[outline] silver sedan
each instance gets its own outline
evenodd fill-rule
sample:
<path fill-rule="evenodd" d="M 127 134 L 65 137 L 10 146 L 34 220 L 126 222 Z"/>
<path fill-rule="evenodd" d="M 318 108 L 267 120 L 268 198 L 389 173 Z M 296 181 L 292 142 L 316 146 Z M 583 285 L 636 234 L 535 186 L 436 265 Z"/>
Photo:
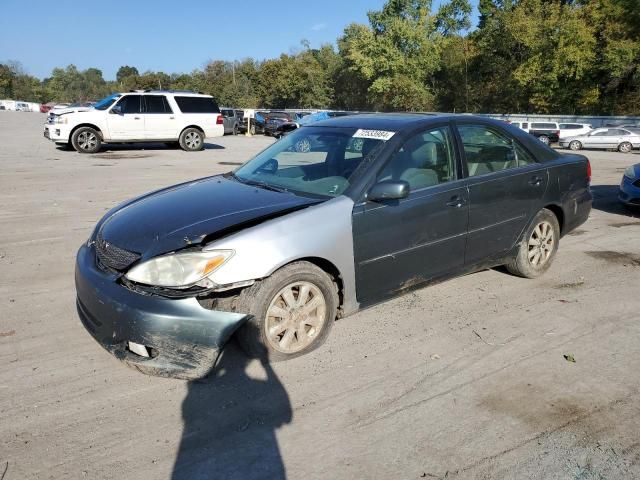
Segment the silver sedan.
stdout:
<path fill-rule="evenodd" d="M 582 149 L 614 149 L 624 153 L 629 153 L 635 148 L 640 148 L 640 133 L 622 128 L 599 128 L 582 135 L 569 137 L 560 140 L 560 146 L 563 148 L 568 148 L 575 151 Z"/>

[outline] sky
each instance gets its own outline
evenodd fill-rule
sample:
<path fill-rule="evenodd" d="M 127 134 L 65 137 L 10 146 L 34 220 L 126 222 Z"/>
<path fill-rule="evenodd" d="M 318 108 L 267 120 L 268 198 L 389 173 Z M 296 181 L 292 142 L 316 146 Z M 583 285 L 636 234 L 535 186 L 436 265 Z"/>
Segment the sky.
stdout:
<path fill-rule="evenodd" d="M 380 9 L 385 0 L 309 0 L 295 1 L 243 0 L 112 0 L 100 2 L 82 2 L 78 0 L 0 0 L 0 62 L 14 60 L 21 62 L 27 73 L 42 78 L 48 77 L 54 67 L 74 64 L 80 69 L 95 67 L 101 69 L 106 80 L 113 80 L 120 65 L 135 66 L 140 71 L 188 72 L 202 67 L 210 60 L 231 60 L 251 57 L 260 60 L 299 50 L 303 39 L 309 40 L 312 49 L 326 43 L 334 43 L 347 25 L 353 22 L 367 23 L 366 11 Z M 444 0 L 434 0 L 435 6 Z"/>

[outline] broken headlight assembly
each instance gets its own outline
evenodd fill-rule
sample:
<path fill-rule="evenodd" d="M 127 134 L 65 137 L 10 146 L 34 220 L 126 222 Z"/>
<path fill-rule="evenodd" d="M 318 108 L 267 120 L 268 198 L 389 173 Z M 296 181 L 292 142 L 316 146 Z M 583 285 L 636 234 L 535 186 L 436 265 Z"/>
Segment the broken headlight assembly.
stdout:
<path fill-rule="evenodd" d="M 192 251 L 161 256 L 153 258 L 134 267 L 125 274 L 126 278 L 133 282 L 145 285 L 181 289 L 197 286 L 210 288 L 216 285 L 207 277 L 224 265 L 233 255 L 233 250 L 213 250 L 211 251 Z"/>

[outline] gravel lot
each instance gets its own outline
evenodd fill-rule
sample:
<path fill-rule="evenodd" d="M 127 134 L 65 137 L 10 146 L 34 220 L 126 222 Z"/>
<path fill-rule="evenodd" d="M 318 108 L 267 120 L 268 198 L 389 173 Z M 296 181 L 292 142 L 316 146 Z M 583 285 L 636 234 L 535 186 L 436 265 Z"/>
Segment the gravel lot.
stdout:
<path fill-rule="evenodd" d="M 640 161 L 640 155 L 588 151 L 593 167 L 593 190 L 597 200 L 589 222 L 563 240 L 554 264 L 547 274 L 536 280 L 519 279 L 497 270 L 484 271 L 417 291 L 338 322 L 326 344 L 310 355 L 270 366 L 248 361 L 232 343 L 224 353 L 216 377 L 200 384 L 149 377 L 126 368 L 99 347 L 81 325 L 75 312 L 74 255 L 102 213 L 122 200 L 167 185 L 228 170 L 273 141 L 264 137 L 224 137 L 198 154 L 156 146 L 120 146 L 91 157 L 57 149 L 42 137 L 43 115 L 0 111 L 0 479 L 206 479 L 288 478 L 293 479 L 543 478 L 578 479 L 640 478 L 640 219 L 618 206 L 615 196 L 624 167 Z"/>

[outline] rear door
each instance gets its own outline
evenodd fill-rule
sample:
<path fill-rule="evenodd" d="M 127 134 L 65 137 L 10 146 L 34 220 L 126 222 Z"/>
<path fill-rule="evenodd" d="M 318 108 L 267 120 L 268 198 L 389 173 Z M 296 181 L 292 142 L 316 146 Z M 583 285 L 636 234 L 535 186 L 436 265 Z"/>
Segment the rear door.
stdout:
<path fill-rule="evenodd" d="M 355 207 L 353 222 L 358 301 L 367 304 L 384 299 L 410 287 L 459 269 L 463 266 L 468 217 L 468 199 L 465 181 L 458 178 L 452 129 L 448 124 L 437 127 L 430 127 L 409 137 L 390 158 L 377 177 L 377 181 L 388 180 L 404 180 L 410 184 L 410 193 L 407 198 L 385 202 L 372 202 L 364 201 Z"/>
<path fill-rule="evenodd" d="M 458 121 L 458 129 L 466 171 L 468 175 L 469 203 L 469 225 L 465 261 L 466 266 L 477 265 L 494 258 L 500 258 L 513 247 L 532 215 L 538 208 L 545 191 L 548 180 L 546 168 L 535 161 L 535 157 L 506 132 L 495 126 L 462 122 Z"/>
<path fill-rule="evenodd" d="M 145 138 L 152 140 L 166 140 L 177 139 L 179 134 L 177 125 L 175 115 L 165 95 L 143 95 L 144 112 Z"/>
<path fill-rule="evenodd" d="M 145 139 L 145 132 L 144 117 L 142 113 L 142 95 L 125 95 L 120 98 L 115 105 L 111 108 L 107 117 L 107 122 L 110 134 L 110 139 L 115 140 L 141 140 Z M 113 110 L 117 106 L 120 108 L 118 114 Z"/>

